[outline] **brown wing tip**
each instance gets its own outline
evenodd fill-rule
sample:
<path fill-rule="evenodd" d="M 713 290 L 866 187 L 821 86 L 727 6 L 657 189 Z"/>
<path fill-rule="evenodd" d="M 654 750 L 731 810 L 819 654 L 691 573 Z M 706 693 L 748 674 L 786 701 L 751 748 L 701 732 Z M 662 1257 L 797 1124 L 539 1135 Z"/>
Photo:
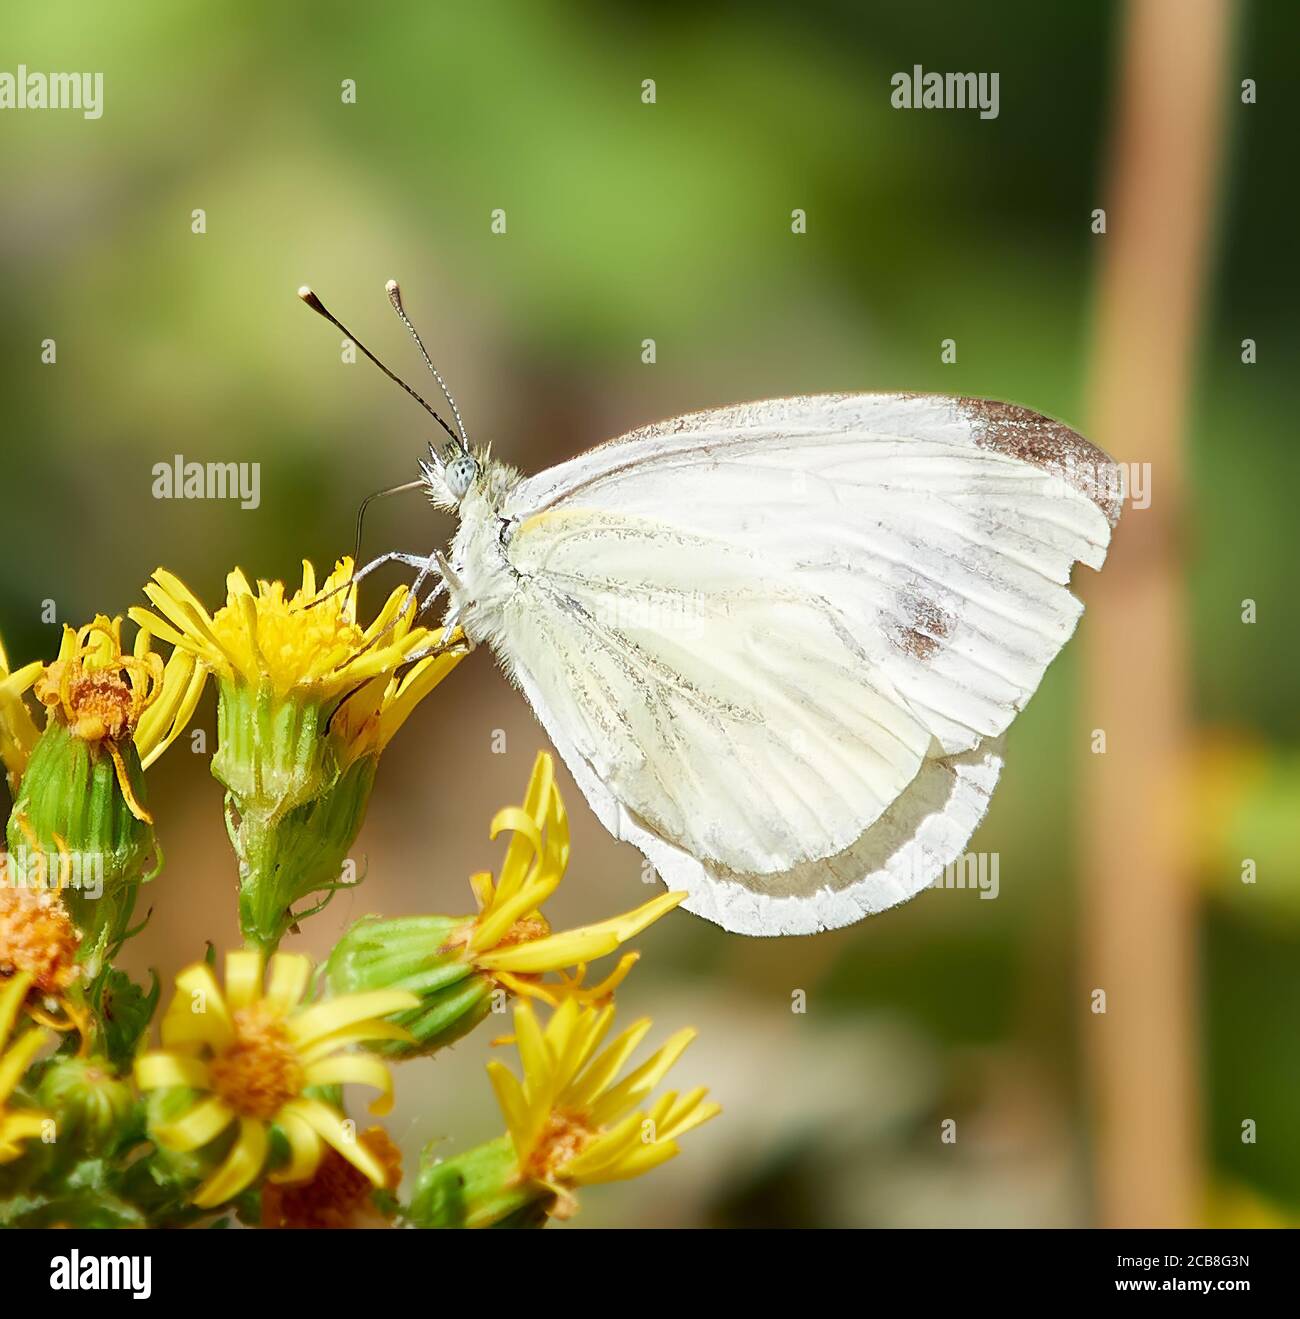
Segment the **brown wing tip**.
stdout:
<path fill-rule="evenodd" d="M 1103 512 L 1112 528 L 1117 524 L 1124 501 L 1123 470 L 1108 454 L 1074 431 L 1054 419 L 1015 404 L 979 398 L 959 398 L 954 401 L 960 415 L 970 425 L 976 444 L 1052 472 L 1090 500 Z"/>

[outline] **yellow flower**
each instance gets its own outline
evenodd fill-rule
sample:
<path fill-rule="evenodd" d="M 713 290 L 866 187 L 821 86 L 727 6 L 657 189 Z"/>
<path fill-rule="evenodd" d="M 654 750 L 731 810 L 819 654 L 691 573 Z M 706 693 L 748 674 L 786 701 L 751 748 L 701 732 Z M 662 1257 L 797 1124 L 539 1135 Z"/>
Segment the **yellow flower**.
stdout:
<path fill-rule="evenodd" d="M 43 666 L 38 660 L 11 674 L 7 654 L 0 643 L 0 759 L 6 771 L 11 796 L 16 793 L 17 786 L 39 734 L 30 710 L 23 698 L 23 694 L 41 672 Z"/>
<path fill-rule="evenodd" d="M 380 754 L 417 706 L 460 662 L 469 651 L 457 648 L 427 655 L 401 674 L 380 674 L 346 699 L 331 722 L 331 732 L 339 741 L 340 768 L 345 769 L 363 756 Z M 425 636 L 422 648 L 442 645 L 445 633 L 441 628 L 428 631 L 416 629 Z M 461 635 L 458 631 L 451 636 L 453 644 Z"/>
<path fill-rule="evenodd" d="M 259 581 L 255 591 L 239 569 L 227 575 L 227 602 L 212 615 L 178 578 L 160 567 L 144 590 L 157 612 L 133 608 L 131 617 L 217 676 L 217 746 L 210 769 L 227 790 L 227 822 L 240 867 L 240 922 L 246 942 L 272 952 L 290 926 L 320 908 L 343 886 L 344 863 L 365 817 L 380 753 L 417 704 L 460 662 L 460 648 L 437 654 L 444 632 L 415 626 L 416 609 L 409 589 L 397 588 L 368 627 L 356 623 L 357 593 L 352 561 L 344 557 L 319 589 L 312 564 L 304 560 L 301 586 L 290 595 L 282 582 Z M 308 911 L 298 905 L 320 894 Z"/>
<path fill-rule="evenodd" d="M 473 875 L 470 881 L 480 909 L 472 924 L 455 937 L 464 939 L 465 953 L 474 966 L 514 993 L 537 997 L 555 1006 L 563 996 L 594 1002 L 608 997 L 636 960 L 637 953 L 626 954 L 608 978 L 599 985 L 584 988 L 585 963 L 612 952 L 676 906 L 688 895 L 683 891 L 665 893 L 618 917 L 555 934 L 540 910 L 565 875 L 570 852 L 567 816 L 555 779 L 552 757 L 543 751 L 536 758 L 523 807 L 505 806 L 492 820 L 490 835 L 493 840 L 504 830 L 514 831 L 496 884 L 488 871 Z M 560 982 L 543 983 L 536 978 L 547 972 L 560 972 Z"/>
<path fill-rule="evenodd" d="M 416 1004 L 414 995 L 394 990 L 347 996 L 302 1006 L 311 971 L 310 959 L 297 954 L 277 953 L 269 963 L 269 981 L 263 993 L 264 960 L 259 952 L 239 951 L 227 954 L 224 996 L 210 967 L 201 962 L 182 971 L 176 980 L 177 992 L 161 1024 L 163 1049 L 146 1053 L 136 1061 L 135 1078 L 141 1090 L 178 1088 L 195 1092 L 194 1101 L 178 1118 L 153 1123 L 151 1133 L 160 1146 L 180 1152 L 198 1150 L 238 1123 L 238 1135 L 223 1161 L 192 1197 L 196 1207 L 213 1208 L 239 1194 L 259 1176 L 268 1156 L 270 1123 L 280 1128 L 290 1148 L 289 1162 L 269 1177 L 276 1183 L 306 1181 L 316 1173 L 326 1143 L 379 1187 L 385 1184 L 389 1173 L 371 1150 L 352 1136 L 339 1109 L 305 1093 L 306 1087 L 361 1083 L 381 1091 L 370 1111 L 380 1113 L 391 1107 L 391 1078 L 386 1065 L 368 1052 L 347 1052 L 352 1045 L 368 1040 L 405 1038 L 405 1032 L 381 1019 Z"/>
<path fill-rule="evenodd" d="M 383 988 L 405 988 L 419 994 L 420 1008 L 399 1019 L 414 1037 L 409 1043 L 381 1051 L 399 1058 L 431 1053 L 462 1038 L 488 1015 L 498 988 L 556 1006 L 565 998 L 588 1004 L 607 1001 L 639 956 L 626 953 L 603 982 L 585 986 L 586 963 L 612 953 L 684 899 L 685 892 L 665 893 L 618 917 L 555 934 L 540 909 L 564 877 L 570 852 L 567 820 L 550 756 L 542 752 L 536 758 L 523 806 L 502 808 L 493 819 L 490 836 L 513 830 L 497 883 L 487 871 L 470 877 L 480 910 L 476 916 L 426 915 L 390 918 L 366 917 L 355 923 L 336 944 L 327 965 L 327 976 L 334 993 L 348 993 Z"/>
<path fill-rule="evenodd" d="M 506 1123 L 517 1161 L 519 1180 L 545 1186 L 557 1197 L 551 1215 L 568 1218 L 577 1208 L 573 1193 L 578 1186 L 628 1179 L 649 1171 L 679 1153 L 677 1138 L 721 1112 L 719 1103 L 706 1102 L 703 1086 L 682 1095 L 668 1091 L 646 1109 L 640 1107 L 696 1035 L 690 1027 L 674 1034 L 651 1058 L 619 1081 L 619 1074 L 648 1031 L 652 1022 L 643 1018 L 614 1039 L 600 1054 L 596 1052 L 612 1024 L 614 1008 L 581 1007 L 569 999 L 554 1013 L 543 1032 L 528 1001 L 515 1007 L 515 1038 L 523 1068 L 522 1084 L 501 1062 L 488 1063 L 489 1075 Z"/>
<path fill-rule="evenodd" d="M 11 977 L 0 990 L 0 1165 L 14 1160 L 22 1155 L 21 1142 L 41 1135 L 44 1123 L 50 1119 L 49 1113 L 35 1109 L 13 1110 L 7 1107 L 7 1102 L 38 1051 L 49 1037 L 45 1031 L 30 1029 L 20 1035 L 10 1047 L 5 1048 L 32 983 L 31 974 L 20 972 Z"/>
<path fill-rule="evenodd" d="M 267 682 L 278 696 L 294 692 L 313 702 L 327 701 L 376 678 L 387 680 L 409 656 L 434 644 L 439 635 L 415 626 L 406 588 L 396 588 L 375 620 L 364 630 L 356 622 L 357 591 L 351 558 L 344 557 L 318 591 L 313 565 L 304 559 L 302 586 L 287 599 L 283 582 L 258 581 L 256 594 L 239 568 L 227 575 L 227 602 L 213 616 L 175 575 L 159 567 L 144 590 L 162 617 L 140 607 L 129 610 L 132 618 L 153 634 L 192 654 L 221 680 L 257 686 Z"/>
<path fill-rule="evenodd" d="M 130 739 L 144 768 L 152 764 L 186 727 L 201 696 L 206 676 L 190 654 L 175 649 L 167 665 L 153 649 L 151 633 L 142 625 L 136 636 L 132 654 L 125 654 L 122 647 L 122 617 L 99 616 L 78 630 L 65 626 L 57 659 L 33 673 L 35 695 L 77 739 L 105 749 L 113 760 L 121 793 L 135 818 L 148 823 L 151 818 L 135 794 L 120 745 Z M 29 675 L 33 665 L 21 672 Z"/>

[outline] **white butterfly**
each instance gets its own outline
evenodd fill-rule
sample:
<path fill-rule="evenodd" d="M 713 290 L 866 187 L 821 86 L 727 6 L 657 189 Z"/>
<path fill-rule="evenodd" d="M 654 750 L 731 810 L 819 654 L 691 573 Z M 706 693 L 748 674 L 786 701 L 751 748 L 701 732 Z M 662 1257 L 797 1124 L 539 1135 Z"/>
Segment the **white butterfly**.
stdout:
<path fill-rule="evenodd" d="M 803 934 L 846 925 L 912 897 L 959 857 L 984 812 L 1002 766 L 1002 735 L 1074 628 L 1083 608 L 1067 587 L 1075 560 L 1099 570 L 1123 500 L 1122 468 L 1064 425 L 1011 404 L 937 396 L 862 394 L 791 398 L 716 408 L 641 428 L 530 478 L 455 439 L 423 464 L 421 481 L 433 502 L 460 515 L 449 557 L 386 555 L 434 572 L 469 643 L 488 645 L 527 699 L 603 825 L 644 852 L 667 886 L 690 891 L 684 907 L 730 930 L 755 935 Z"/>

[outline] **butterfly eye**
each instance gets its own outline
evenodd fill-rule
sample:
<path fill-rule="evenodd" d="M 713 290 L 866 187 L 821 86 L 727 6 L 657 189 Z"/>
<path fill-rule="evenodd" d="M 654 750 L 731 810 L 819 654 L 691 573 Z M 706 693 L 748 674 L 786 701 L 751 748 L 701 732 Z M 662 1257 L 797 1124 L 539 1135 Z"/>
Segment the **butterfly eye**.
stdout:
<path fill-rule="evenodd" d="M 461 500 L 479 474 L 479 467 L 475 459 L 468 454 L 462 452 L 446 463 L 444 478 L 447 487 L 455 499 Z"/>

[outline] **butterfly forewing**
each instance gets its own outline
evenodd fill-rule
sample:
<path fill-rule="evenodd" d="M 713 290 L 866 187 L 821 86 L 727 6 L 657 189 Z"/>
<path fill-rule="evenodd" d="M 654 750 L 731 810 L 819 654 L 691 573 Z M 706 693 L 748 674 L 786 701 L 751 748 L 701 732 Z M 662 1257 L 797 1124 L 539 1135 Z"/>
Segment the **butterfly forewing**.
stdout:
<path fill-rule="evenodd" d="M 692 889 L 691 907 L 730 928 L 772 934 L 842 925 L 913 894 L 958 854 L 980 817 L 1001 765 L 999 739 L 1073 629 L 1082 609 L 1067 587 L 1075 560 L 1100 567 L 1123 496 L 1119 472 L 1104 454 L 1058 423 L 1010 405 L 927 396 L 855 395 L 787 399 L 715 409 L 640 429 L 513 487 L 499 511 L 511 527 L 502 572 L 513 574 L 508 592 L 467 580 L 470 595 L 500 602 L 468 616 L 519 682 L 604 823 L 643 849 L 670 883 Z M 462 528 L 461 559 L 489 563 L 472 539 L 496 534 L 495 522 Z"/>

